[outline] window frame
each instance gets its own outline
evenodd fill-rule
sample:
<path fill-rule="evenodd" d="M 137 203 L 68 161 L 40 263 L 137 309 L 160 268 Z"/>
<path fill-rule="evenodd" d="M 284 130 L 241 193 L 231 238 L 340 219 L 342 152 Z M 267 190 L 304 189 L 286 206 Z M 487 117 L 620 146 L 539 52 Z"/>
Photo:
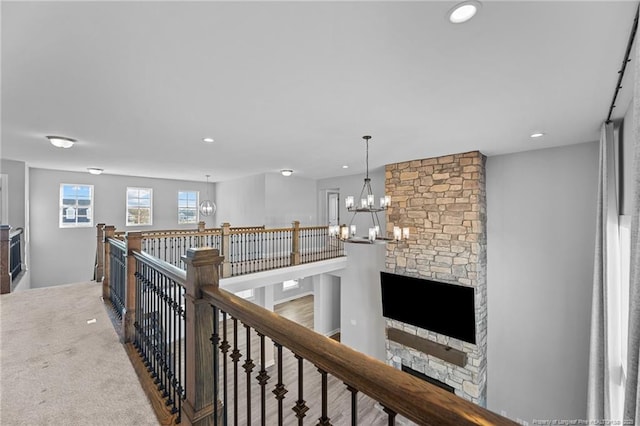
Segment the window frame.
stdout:
<path fill-rule="evenodd" d="M 134 226 L 153 226 L 153 188 L 135 187 L 127 187 L 125 195 L 125 223 L 127 227 Z M 139 190 L 149 191 L 149 223 L 131 223 L 129 220 L 129 208 L 130 210 L 129 199 L 129 190 Z M 135 208 L 139 209 L 142 207 L 136 206 L 130 207 L 135 209 Z M 139 193 L 137 199 L 140 200 Z"/>
<path fill-rule="evenodd" d="M 286 280 L 282 282 L 282 290 L 283 292 L 301 288 L 300 287 L 299 281 L 300 280 L 297 279 L 293 280 Z M 289 283 L 291 284 L 286 284 Z"/>
<path fill-rule="evenodd" d="M 200 219 L 199 214 L 200 214 L 199 209 L 199 192 L 201 191 L 195 190 L 178 190 L 177 203 L 177 221 L 178 225 L 183 225 L 198 224 Z M 183 193 L 195 193 L 195 206 L 192 207 L 195 212 L 195 220 L 192 222 L 180 222 L 180 214 L 181 210 L 189 210 L 192 208 L 188 204 L 188 198 L 187 201 L 187 207 L 182 209 L 180 204 L 181 200 L 180 195 Z"/>
<path fill-rule="evenodd" d="M 94 227 L 94 197 L 95 199 L 94 185 L 86 184 L 81 184 L 61 183 L 59 189 L 59 228 L 79 228 Z M 67 223 L 63 222 L 63 210 L 67 204 L 64 204 L 64 187 L 84 187 L 89 188 L 89 206 L 87 207 L 88 213 L 86 216 L 89 219 L 88 222 L 78 222 L 79 215 L 77 214 L 78 208 L 78 199 L 76 195 L 75 202 L 76 213 L 75 215 L 75 223 Z"/>

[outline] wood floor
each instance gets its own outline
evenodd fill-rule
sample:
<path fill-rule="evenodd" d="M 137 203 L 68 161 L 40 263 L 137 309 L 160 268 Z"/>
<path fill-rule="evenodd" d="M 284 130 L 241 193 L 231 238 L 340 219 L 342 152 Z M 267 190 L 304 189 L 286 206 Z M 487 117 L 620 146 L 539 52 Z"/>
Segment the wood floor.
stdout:
<path fill-rule="evenodd" d="M 260 339 L 254 332 L 250 332 L 251 356 L 253 363 L 257 365 L 249 375 L 249 387 L 247 387 L 247 375 L 243 367 L 246 350 L 246 329 L 238 323 L 238 348 L 244 356 L 238 363 L 237 374 L 237 408 L 234 403 L 234 389 L 233 382 L 234 372 L 233 363 L 227 360 L 228 382 L 228 425 L 278 425 L 278 411 L 277 400 L 272 392 L 277 384 L 277 364 L 269 365 L 265 369 L 270 378 L 265 387 L 264 424 L 262 420 L 261 387 L 258 382 L 257 377 L 261 369 L 260 362 Z M 303 360 L 303 376 L 302 397 L 308 409 L 301 423 L 293 410 L 299 398 L 298 375 L 298 361 L 291 352 L 283 348 L 283 381 L 287 392 L 283 401 L 283 425 L 317 424 L 322 415 L 321 410 L 321 376 L 316 367 L 307 361 Z M 328 376 L 327 415 L 332 425 L 351 425 L 352 416 L 351 395 L 345 384 L 332 376 Z M 309 328 L 313 328 L 313 296 L 309 295 L 274 307 L 274 311 L 283 316 Z M 357 393 L 357 424 L 369 426 L 388 425 L 388 418 L 382 407 L 366 395 Z M 233 348 L 233 337 L 232 322 L 228 322 L 228 340 Z M 410 425 L 414 424 L 398 416 L 395 424 Z M 273 347 L 272 343 L 265 338 L 265 353 Z M 247 394 L 251 397 L 250 404 L 246 404 Z M 221 360 L 221 372 L 224 365 Z"/>

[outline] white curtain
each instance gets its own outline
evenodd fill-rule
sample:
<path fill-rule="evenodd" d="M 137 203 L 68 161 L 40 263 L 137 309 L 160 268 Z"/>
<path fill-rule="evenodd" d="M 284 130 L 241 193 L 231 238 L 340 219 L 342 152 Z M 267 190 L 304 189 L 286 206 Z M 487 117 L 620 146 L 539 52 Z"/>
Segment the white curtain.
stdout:
<path fill-rule="evenodd" d="M 626 320 L 620 317 L 622 302 L 626 297 L 621 294 L 621 282 L 620 231 L 618 217 L 618 176 L 616 164 L 616 142 L 613 123 L 604 123 L 601 129 L 597 210 L 596 242 L 594 264 L 589 372 L 588 383 L 588 419 L 592 421 L 613 420 L 622 420 L 624 397 L 624 377 L 622 360 L 623 334 L 622 322 Z"/>
<path fill-rule="evenodd" d="M 624 418 L 632 424 L 640 424 L 640 383 L 638 379 L 638 372 L 640 365 L 640 66 L 638 59 L 640 59 L 640 43 L 635 40 L 635 59 L 632 63 L 635 70 L 635 80 L 633 109 L 633 119 L 634 127 L 633 131 L 635 156 L 634 157 L 634 177 L 633 181 L 634 207 L 631 221 L 630 256 L 629 310 L 629 331 L 627 361 L 627 376 L 624 409 Z"/>

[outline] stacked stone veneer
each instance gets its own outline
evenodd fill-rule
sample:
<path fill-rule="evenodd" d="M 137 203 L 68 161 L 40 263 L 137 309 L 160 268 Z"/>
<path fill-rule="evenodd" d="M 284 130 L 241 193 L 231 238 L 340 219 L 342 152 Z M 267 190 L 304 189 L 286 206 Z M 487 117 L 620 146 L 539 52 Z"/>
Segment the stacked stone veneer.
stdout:
<path fill-rule="evenodd" d="M 388 340 L 386 342 L 387 362 L 397 368 L 403 364 L 452 386 L 456 394 L 480 405 L 486 406 L 486 359 L 487 327 L 486 284 L 486 231 L 485 156 L 478 151 L 386 165 L 386 193 L 392 197 L 392 206 L 387 212 L 387 232 L 391 234 L 394 226 L 409 227 L 411 236 L 407 242 L 388 244 L 386 256 L 386 268 L 388 272 L 475 287 L 476 344 L 472 344 L 397 321 L 387 319 L 386 327 L 393 327 L 465 352 L 467 356 L 467 363 L 463 368 Z"/>

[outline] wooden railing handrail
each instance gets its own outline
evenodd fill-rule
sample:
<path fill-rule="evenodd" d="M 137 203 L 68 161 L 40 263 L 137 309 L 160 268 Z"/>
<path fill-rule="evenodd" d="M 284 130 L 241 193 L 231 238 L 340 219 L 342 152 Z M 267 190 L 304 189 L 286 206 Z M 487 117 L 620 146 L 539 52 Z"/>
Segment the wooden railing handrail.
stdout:
<path fill-rule="evenodd" d="M 25 230 L 21 227 L 17 228 L 15 229 L 17 230 L 10 232 L 9 237 L 11 239 L 12 239 L 17 236 L 23 233 L 24 231 Z"/>
<path fill-rule="evenodd" d="M 142 251 L 143 252 L 134 251 L 133 254 L 138 261 L 147 265 L 184 287 L 186 282 L 186 273 L 185 271 Z"/>
<path fill-rule="evenodd" d="M 234 295 L 214 285 L 202 286 L 203 299 L 227 313 L 301 357 L 355 389 L 368 395 L 387 408 L 421 425 L 512 425 L 516 423 L 482 407 L 373 358 L 268 310 Z"/>
<path fill-rule="evenodd" d="M 252 229 L 248 229 L 244 228 L 240 229 L 235 228 L 231 228 L 230 233 L 232 235 L 245 234 L 249 234 L 258 233 L 256 234 L 266 233 L 285 232 L 294 230 L 291 228 L 270 228 Z"/>
<path fill-rule="evenodd" d="M 142 239 L 157 238 L 179 237 L 182 236 L 202 236 L 217 235 L 221 235 L 221 230 L 218 228 L 213 228 L 203 231 L 193 230 L 189 232 L 181 233 L 171 233 L 171 231 L 165 232 L 166 231 L 159 232 L 161 231 L 142 232 Z"/>
<path fill-rule="evenodd" d="M 109 243 L 126 253 L 127 249 L 127 245 L 126 244 L 122 239 L 109 237 L 107 240 Z"/>

